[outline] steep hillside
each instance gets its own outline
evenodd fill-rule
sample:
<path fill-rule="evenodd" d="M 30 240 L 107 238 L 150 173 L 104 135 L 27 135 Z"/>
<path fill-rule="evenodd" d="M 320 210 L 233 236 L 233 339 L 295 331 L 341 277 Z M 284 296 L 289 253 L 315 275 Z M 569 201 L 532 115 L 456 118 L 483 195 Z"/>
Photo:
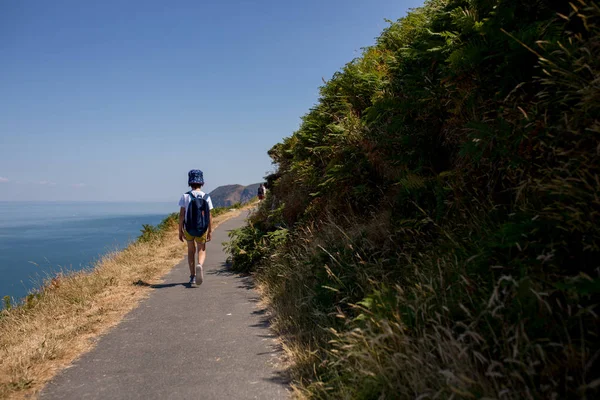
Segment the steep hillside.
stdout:
<path fill-rule="evenodd" d="M 256 196 L 258 187 L 259 187 L 260 183 L 244 186 L 235 184 L 233 185 L 226 185 L 218 187 L 209 193 L 214 206 L 217 207 L 227 207 L 237 203 L 243 203 L 247 202 Z"/>
<path fill-rule="evenodd" d="M 302 119 L 301 128 L 268 151 L 279 170 L 267 179 L 271 190 L 248 226 L 236 232 L 229 246 L 235 270 L 253 271 L 275 312 L 275 323 L 296 363 L 291 371 L 295 386 L 303 398 L 328 399 L 600 399 L 600 7 L 596 1 L 474 0 L 430 0 L 384 30 L 376 42 L 321 87 L 319 100 Z"/>

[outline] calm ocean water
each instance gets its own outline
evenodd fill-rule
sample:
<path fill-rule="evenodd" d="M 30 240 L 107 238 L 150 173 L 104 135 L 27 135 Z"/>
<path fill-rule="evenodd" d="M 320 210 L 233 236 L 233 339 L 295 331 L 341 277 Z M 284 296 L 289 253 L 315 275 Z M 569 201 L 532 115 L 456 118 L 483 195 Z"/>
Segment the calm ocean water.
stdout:
<path fill-rule="evenodd" d="M 156 225 L 169 214 L 177 211 L 177 203 L 116 203 L 94 202 L 0 202 L 0 297 L 8 295 L 18 300 L 42 282 L 44 278 L 54 275 L 58 271 L 72 271 L 88 268 L 106 252 L 122 249 L 138 237 L 143 224 Z"/>

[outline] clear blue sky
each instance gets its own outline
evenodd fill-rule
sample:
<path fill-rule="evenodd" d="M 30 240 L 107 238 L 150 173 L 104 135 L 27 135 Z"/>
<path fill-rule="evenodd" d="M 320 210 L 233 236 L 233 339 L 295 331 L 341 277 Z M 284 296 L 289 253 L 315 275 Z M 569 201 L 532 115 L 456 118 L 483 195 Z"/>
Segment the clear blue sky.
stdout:
<path fill-rule="evenodd" d="M 0 2 L 0 200 L 27 200 L 176 201 L 187 186 L 187 170 L 198 167 L 204 171 L 207 192 L 223 184 L 249 184 L 261 181 L 265 173 L 273 169 L 266 151 L 298 128 L 301 118 L 318 99 L 318 87 L 349 61 L 360 55 L 360 48 L 371 45 L 386 25 L 385 19 L 396 20 L 423 3 L 418 0 L 394 0 L 214 1 L 140 1 L 21 0 Z"/>

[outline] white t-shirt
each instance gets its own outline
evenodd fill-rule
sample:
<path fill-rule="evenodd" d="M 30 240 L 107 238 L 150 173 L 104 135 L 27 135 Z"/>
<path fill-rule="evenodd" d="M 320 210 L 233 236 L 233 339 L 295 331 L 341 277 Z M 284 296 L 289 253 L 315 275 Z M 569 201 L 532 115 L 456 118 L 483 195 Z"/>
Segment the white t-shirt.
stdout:
<path fill-rule="evenodd" d="M 181 197 L 179 201 L 179 207 L 184 207 L 185 209 L 185 218 L 187 218 L 187 209 L 190 203 L 190 196 L 188 193 L 184 193 Z M 195 197 L 198 197 L 205 196 L 205 193 L 200 190 L 194 190 L 192 192 Z M 210 196 L 206 196 L 205 199 L 207 202 L 210 210 L 214 209 L 213 208 L 212 202 Z"/>

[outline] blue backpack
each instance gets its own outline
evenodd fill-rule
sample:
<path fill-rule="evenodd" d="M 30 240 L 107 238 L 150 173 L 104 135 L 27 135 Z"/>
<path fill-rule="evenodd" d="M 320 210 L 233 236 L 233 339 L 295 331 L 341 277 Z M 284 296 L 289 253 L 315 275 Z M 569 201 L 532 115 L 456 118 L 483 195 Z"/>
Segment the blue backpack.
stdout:
<path fill-rule="evenodd" d="M 209 205 L 205 198 L 206 194 L 200 197 L 195 197 L 191 191 L 186 193 L 190 196 L 190 203 L 187 210 L 185 224 L 185 229 L 191 236 L 200 237 L 204 235 L 209 228 L 210 216 L 210 212 Z"/>

